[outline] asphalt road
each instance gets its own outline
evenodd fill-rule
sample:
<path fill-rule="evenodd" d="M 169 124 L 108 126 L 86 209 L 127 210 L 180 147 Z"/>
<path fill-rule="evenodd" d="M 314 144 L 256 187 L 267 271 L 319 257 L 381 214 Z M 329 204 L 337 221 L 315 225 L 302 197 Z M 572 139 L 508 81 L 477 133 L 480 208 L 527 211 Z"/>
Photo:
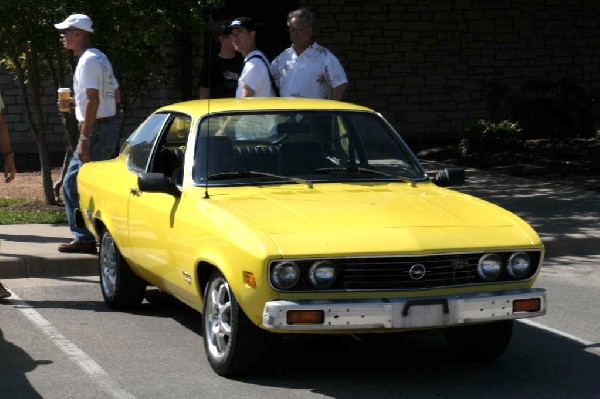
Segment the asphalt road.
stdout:
<path fill-rule="evenodd" d="M 134 314 L 109 311 L 103 304 L 96 278 L 76 277 L 57 279 L 19 279 L 2 281 L 17 295 L 0 305 L 0 398 L 281 398 L 475 398 L 600 398 L 600 307 L 600 256 L 581 258 L 557 258 L 547 262 L 536 285 L 549 289 L 549 314 L 528 323 L 517 322 L 510 348 L 504 356 L 492 363 L 463 363 L 452 358 L 441 337 L 420 335 L 357 341 L 351 338 L 291 341 L 275 347 L 263 366 L 251 375 L 237 380 L 224 379 L 215 375 L 206 361 L 202 344 L 199 314 L 155 290 L 149 290 L 149 302 Z"/>

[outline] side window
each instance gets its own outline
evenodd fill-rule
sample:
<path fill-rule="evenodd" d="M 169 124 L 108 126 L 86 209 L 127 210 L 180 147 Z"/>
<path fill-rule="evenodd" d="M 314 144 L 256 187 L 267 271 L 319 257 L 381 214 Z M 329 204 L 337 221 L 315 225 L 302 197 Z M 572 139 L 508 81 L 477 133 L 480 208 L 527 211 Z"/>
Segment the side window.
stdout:
<path fill-rule="evenodd" d="M 177 115 L 173 117 L 173 121 L 169 128 L 165 141 L 165 146 L 170 147 L 176 146 L 185 148 L 190 130 L 191 126 L 191 117 L 184 115 Z"/>
<path fill-rule="evenodd" d="M 160 145 L 157 149 L 155 158 L 153 162 L 152 172 L 159 172 L 171 177 L 176 170 L 184 166 L 185 151 L 192 121 L 191 117 L 181 114 L 172 115 L 164 137 L 161 141 Z"/>
<path fill-rule="evenodd" d="M 127 155 L 127 166 L 133 170 L 142 172 L 147 170 L 152 150 L 157 139 L 169 115 L 165 113 L 158 113 L 152 115 L 143 122 L 131 135 L 128 139 L 124 151 Z"/>

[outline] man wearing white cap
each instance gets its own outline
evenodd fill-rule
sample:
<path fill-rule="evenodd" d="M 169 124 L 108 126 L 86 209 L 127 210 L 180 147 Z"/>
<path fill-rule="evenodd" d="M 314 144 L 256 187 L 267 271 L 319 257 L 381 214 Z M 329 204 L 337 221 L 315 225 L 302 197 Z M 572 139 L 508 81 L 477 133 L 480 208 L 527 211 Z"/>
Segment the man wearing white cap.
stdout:
<path fill-rule="evenodd" d="M 80 134 L 78 144 L 63 180 L 63 189 L 65 208 L 70 227 L 75 239 L 69 243 L 59 245 L 58 250 L 64 252 L 96 253 L 96 244 L 94 236 L 86 229 L 75 226 L 73 211 L 80 206 L 76 177 L 81 166 L 87 162 L 108 159 L 113 156 L 118 143 L 119 136 L 116 115 L 116 104 L 120 102 L 119 85 L 114 75 L 112 66 L 106 55 L 97 49 L 92 47 L 90 34 L 93 33 L 92 20 L 84 14 L 73 14 L 54 26 L 59 30 L 64 47 L 72 51 L 79 59 L 73 78 L 74 101 L 70 102 L 75 109 L 75 115 L 79 123 Z"/>

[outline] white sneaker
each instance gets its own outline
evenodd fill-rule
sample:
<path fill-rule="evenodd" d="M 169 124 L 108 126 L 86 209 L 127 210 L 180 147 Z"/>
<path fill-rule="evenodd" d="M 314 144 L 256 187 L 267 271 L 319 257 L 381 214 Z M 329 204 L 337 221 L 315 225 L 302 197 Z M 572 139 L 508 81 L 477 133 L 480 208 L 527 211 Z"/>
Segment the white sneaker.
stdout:
<path fill-rule="evenodd" d="M 6 298 L 11 296 L 11 293 L 3 286 L 1 282 L 0 283 L 0 299 Z"/>

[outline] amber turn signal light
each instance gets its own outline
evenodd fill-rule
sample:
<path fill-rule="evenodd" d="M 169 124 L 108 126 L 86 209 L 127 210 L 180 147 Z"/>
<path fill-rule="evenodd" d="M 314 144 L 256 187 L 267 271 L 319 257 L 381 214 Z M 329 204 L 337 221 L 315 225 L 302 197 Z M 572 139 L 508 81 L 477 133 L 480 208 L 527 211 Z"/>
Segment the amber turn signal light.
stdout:
<path fill-rule="evenodd" d="M 243 272 L 243 277 L 245 285 L 249 287 L 254 288 L 256 287 L 256 278 L 254 274 L 249 272 Z"/>
<path fill-rule="evenodd" d="M 535 312 L 541 309 L 541 298 L 529 298 L 527 299 L 518 299 L 513 301 L 513 313 L 526 312 Z"/>
<path fill-rule="evenodd" d="M 292 324 L 323 324 L 324 320 L 324 312 L 321 310 L 291 310 L 287 312 L 287 323 L 291 325 Z"/>

